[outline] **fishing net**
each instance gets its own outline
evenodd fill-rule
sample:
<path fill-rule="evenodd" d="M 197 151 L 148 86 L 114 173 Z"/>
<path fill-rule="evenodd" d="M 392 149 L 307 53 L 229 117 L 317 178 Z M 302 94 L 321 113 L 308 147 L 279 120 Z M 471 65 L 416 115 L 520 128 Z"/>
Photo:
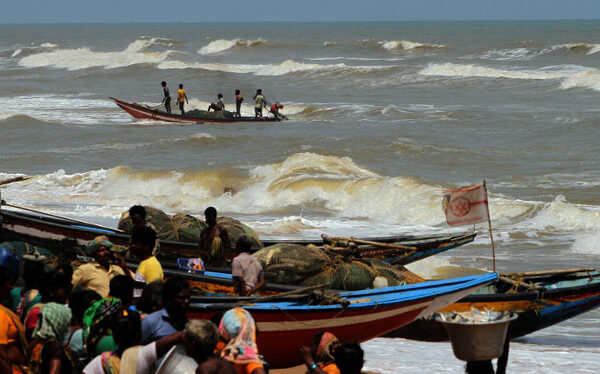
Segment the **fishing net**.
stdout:
<path fill-rule="evenodd" d="M 217 223 L 226 230 L 228 237 L 232 247 L 236 247 L 235 246 L 238 240 L 242 235 L 248 236 L 252 241 L 252 248 L 262 248 L 263 245 L 255 231 L 246 225 L 235 219 L 228 217 L 220 217 L 217 219 Z"/>
<path fill-rule="evenodd" d="M 330 260 L 328 256 L 316 246 L 310 245 L 306 246 L 297 244 L 278 243 L 260 250 L 253 254 L 261 263 L 265 272 L 265 277 L 268 282 L 287 284 L 298 284 L 308 277 L 320 272 L 326 267 Z"/>
<path fill-rule="evenodd" d="M 186 112 L 186 116 L 198 118 L 203 119 L 201 118 L 210 119 L 232 119 L 234 113 L 226 110 L 220 111 L 212 111 L 210 112 L 198 109 L 194 109 Z"/>
<path fill-rule="evenodd" d="M 403 266 L 399 265 L 391 265 L 385 262 L 377 260 L 366 260 L 378 275 L 387 279 L 390 286 L 396 285 L 409 284 L 420 283 L 425 281 L 424 279 L 414 273 L 411 272 Z"/>
<path fill-rule="evenodd" d="M 146 217 L 146 221 L 156 229 L 159 239 L 164 240 L 184 242 L 199 243 L 201 230 L 207 226 L 203 221 L 189 215 L 178 214 L 170 216 L 158 209 L 146 206 L 145 208 L 147 213 Z M 130 233 L 132 228 L 132 223 L 128 212 L 124 212 L 119 221 L 118 228 L 126 232 Z"/>

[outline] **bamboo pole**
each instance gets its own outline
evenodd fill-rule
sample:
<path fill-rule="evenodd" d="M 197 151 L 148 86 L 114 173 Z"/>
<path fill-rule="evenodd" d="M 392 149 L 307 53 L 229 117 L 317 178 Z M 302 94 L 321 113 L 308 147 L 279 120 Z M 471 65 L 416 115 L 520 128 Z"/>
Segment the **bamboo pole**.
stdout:
<path fill-rule="evenodd" d="M 486 201 L 486 207 L 488 218 L 488 222 L 490 237 L 492 250 L 493 268 L 493 272 L 497 272 L 496 271 L 495 247 L 493 237 L 493 233 L 491 223 L 491 218 L 489 210 L 489 201 Z M 486 200 L 489 200 L 488 196 L 486 182 L 484 178 L 483 182 L 483 186 L 485 191 L 486 196 Z"/>
<path fill-rule="evenodd" d="M 408 246 L 392 243 L 383 243 L 354 238 L 354 237 L 347 238 L 341 237 L 330 238 L 334 241 L 343 240 L 357 244 L 362 244 L 385 248 L 397 249 L 412 250 L 417 248 L 413 246 Z"/>
<path fill-rule="evenodd" d="M 126 232 L 121 230 L 90 222 L 82 220 L 72 218 L 60 215 L 49 213 L 34 209 L 12 204 L 5 202 L 1 204 L 11 207 L 36 213 L 46 215 L 51 217 L 58 218 L 78 223 L 108 230 L 113 231 L 117 233 L 127 234 Z"/>
<path fill-rule="evenodd" d="M 584 272 L 593 272 L 597 270 L 594 268 L 573 268 L 571 269 L 557 270 L 539 271 L 512 273 L 501 274 L 502 276 L 507 277 L 522 277 L 542 275 L 557 275 L 573 273 Z"/>

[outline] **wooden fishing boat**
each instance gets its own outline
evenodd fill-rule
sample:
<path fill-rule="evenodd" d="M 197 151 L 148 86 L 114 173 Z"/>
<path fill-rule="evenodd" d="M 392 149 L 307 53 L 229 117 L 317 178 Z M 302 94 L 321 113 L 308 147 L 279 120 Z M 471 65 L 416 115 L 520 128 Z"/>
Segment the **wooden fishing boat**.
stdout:
<path fill-rule="evenodd" d="M 4 209 L 0 212 L 2 225 L 0 232 L 0 241 L 21 241 L 33 244 L 54 252 L 61 251 L 65 244 L 64 240 L 75 239 L 79 245 L 84 245 L 98 235 L 106 235 L 114 244 L 127 246 L 129 242 L 129 235 L 119 230 L 90 223 L 83 223 L 72 219 L 54 217 L 42 214 L 27 213 Z M 406 255 L 398 254 L 388 257 L 387 260 L 402 265 L 449 250 L 473 241 L 476 233 L 459 233 L 421 236 L 396 236 L 368 238 L 368 240 L 400 244 L 417 248 Z M 160 240 L 161 253 L 164 258 L 190 257 L 198 256 L 198 244 Z M 290 240 L 263 240 L 263 244 L 268 245 L 283 242 L 291 243 L 296 241 Z M 299 241 L 301 245 L 312 241 Z"/>
<path fill-rule="evenodd" d="M 596 308 L 600 305 L 600 274 L 594 269 L 570 269 L 572 270 L 521 273 L 502 276 L 497 282 L 481 289 L 455 303 L 438 311 L 443 313 L 468 311 L 473 307 L 498 311 L 511 311 L 518 314 L 518 318 L 510 323 L 508 335 L 511 339 L 518 338 L 553 325 Z M 442 324 L 431 317 L 425 317 L 385 335 L 389 337 L 398 337 L 423 341 L 447 341 L 448 337 Z"/>
<path fill-rule="evenodd" d="M 193 298 L 188 315 L 192 318 L 209 319 L 235 306 L 242 306 L 249 311 L 257 322 L 259 350 L 273 368 L 290 367 L 301 363 L 299 351 L 300 347 L 309 344 L 314 334 L 324 331 L 331 332 L 343 341 L 356 341 L 363 342 L 379 336 L 419 318 L 430 314 L 473 292 L 480 287 L 497 279 L 498 274 L 487 274 L 409 285 L 358 291 L 340 292 L 335 295 L 341 302 L 328 305 L 311 305 L 308 299 L 253 302 L 253 300 L 241 301 L 235 298 Z"/>
<path fill-rule="evenodd" d="M 136 103 L 130 103 L 111 97 L 110 97 L 116 104 L 118 106 L 133 117 L 135 118 L 160 121 L 165 122 L 190 123 L 221 123 L 244 122 L 277 122 L 281 120 L 279 118 L 271 117 L 256 118 L 254 117 L 236 117 L 222 116 L 206 115 L 202 116 L 182 115 L 172 113 L 168 113 L 162 110 L 156 109 Z"/>

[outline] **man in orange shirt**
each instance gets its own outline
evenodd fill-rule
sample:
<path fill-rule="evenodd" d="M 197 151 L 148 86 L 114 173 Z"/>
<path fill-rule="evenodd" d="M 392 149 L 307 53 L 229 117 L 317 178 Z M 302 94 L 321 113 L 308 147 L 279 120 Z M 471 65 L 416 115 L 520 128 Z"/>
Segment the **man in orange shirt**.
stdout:
<path fill-rule="evenodd" d="M 177 92 L 177 101 L 179 105 L 179 107 L 181 111 L 181 115 L 185 115 L 184 104 L 184 99 L 187 104 L 189 104 L 188 98 L 187 97 L 186 92 L 183 88 L 183 84 L 179 84 L 179 89 Z"/>

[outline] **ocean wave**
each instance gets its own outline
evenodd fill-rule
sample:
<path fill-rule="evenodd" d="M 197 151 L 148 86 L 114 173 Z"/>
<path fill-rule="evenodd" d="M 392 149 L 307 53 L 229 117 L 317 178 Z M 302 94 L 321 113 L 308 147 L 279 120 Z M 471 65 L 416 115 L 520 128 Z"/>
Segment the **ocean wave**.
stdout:
<path fill-rule="evenodd" d="M 540 70 L 512 70 L 500 69 L 470 64 L 463 64 L 443 63 L 441 64 L 431 64 L 420 71 L 418 74 L 428 76 L 441 76 L 465 78 L 470 77 L 500 78 L 521 79 L 543 80 L 550 79 L 559 79 L 567 77 L 572 73 L 562 71 Z"/>
<path fill-rule="evenodd" d="M 212 41 L 208 44 L 198 50 L 198 54 L 207 55 L 219 53 L 230 49 L 236 47 L 244 47 L 249 48 L 261 45 L 265 45 L 267 41 L 262 39 L 252 40 L 234 39 L 230 40 L 224 39 L 221 39 Z"/>
<path fill-rule="evenodd" d="M 596 91 L 600 91 L 600 72 L 595 69 L 591 69 L 585 71 L 579 72 L 568 77 L 563 80 L 560 87 L 565 90 L 577 88 L 584 88 L 591 89 Z"/>
<path fill-rule="evenodd" d="M 383 48 L 390 51 L 397 50 L 404 50 L 425 49 L 436 49 L 447 48 L 447 46 L 443 45 L 423 43 L 404 40 L 399 41 L 381 41 L 377 43 Z"/>
<path fill-rule="evenodd" d="M 596 53 L 600 51 L 600 44 L 578 43 L 566 43 L 552 46 L 547 50 L 552 51 L 558 49 L 565 49 L 569 51 L 578 52 L 585 52 L 586 55 L 590 55 Z"/>
<path fill-rule="evenodd" d="M 207 205 L 213 205 L 229 215 L 300 216 L 311 214 L 330 219 L 338 223 L 348 219 L 354 222 L 377 222 L 378 224 L 427 228 L 447 227 L 441 205 L 441 192 L 445 187 L 407 176 L 382 176 L 359 165 L 349 158 L 305 152 L 292 155 L 281 162 L 252 167 L 215 170 L 135 170 L 122 166 L 68 175 L 64 170 L 39 176 L 15 186 L 8 185 L 2 195 L 16 203 L 34 205 L 49 201 L 53 201 L 53 207 L 62 206 L 67 212 L 115 218 L 131 204 L 140 203 L 154 206 L 170 212 L 181 211 L 199 215 Z M 585 206 L 569 203 L 560 197 L 549 203 L 526 201 L 491 194 L 490 209 L 494 221 L 498 227 L 509 227 L 513 230 L 564 231 L 580 232 L 600 229 L 600 208 L 593 206 Z M 334 225 L 322 221 L 313 225 L 306 222 L 292 223 L 292 227 Z"/>
<path fill-rule="evenodd" d="M 123 51 L 103 52 L 92 51 L 88 48 L 66 49 L 56 49 L 49 51 L 33 54 L 23 57 L 19 62 L 20 66 L 29 68 L 50 67 L 72 70 L 77 70 L 95 67 L 102 67 L 107 69 L 118 68 L 132 65 L 152 63 L 154 64 L 162 62 L 168 57 L 178 52 L 170 50 L 159 52 L 146 52 L 145 50 L 161 41 L 155 38 L 150 39 L 140 39 L 130 43 Z"/>
<path fill-rule="evenodd" d="M 11 55 L 11 57 L 15 57 L 19 55 L 22 51 L 22 49 L 16 49 Z"/>
<path fill-rule="evenodd" d="M 47 43 L 42 43 L 40 46 L 40 47 L 45 48 L 52 48 L 60 46 L 57 44 L 51 43 L 45 42 Z"/>
<path fill-rule="evenodd" d="M 366 73 L 374 71 L 380 71 L 396 68 L 392 66 L 360 66 L 348 65 L 343 63 L 335 64 L 312 64 L 297 62 L 293 60 L 287 60 L 279 64 L 244 65 L 240 64 L 205 63 L 191 62 L 175 61 L 165 61 L 157 65 L 158 69 L 200 69 L 214 71 L 221 71 L 231 73 L 244 73 L 262 76 L 279 76 L 294 73 L 312 72 L 329 73 Z"/>

